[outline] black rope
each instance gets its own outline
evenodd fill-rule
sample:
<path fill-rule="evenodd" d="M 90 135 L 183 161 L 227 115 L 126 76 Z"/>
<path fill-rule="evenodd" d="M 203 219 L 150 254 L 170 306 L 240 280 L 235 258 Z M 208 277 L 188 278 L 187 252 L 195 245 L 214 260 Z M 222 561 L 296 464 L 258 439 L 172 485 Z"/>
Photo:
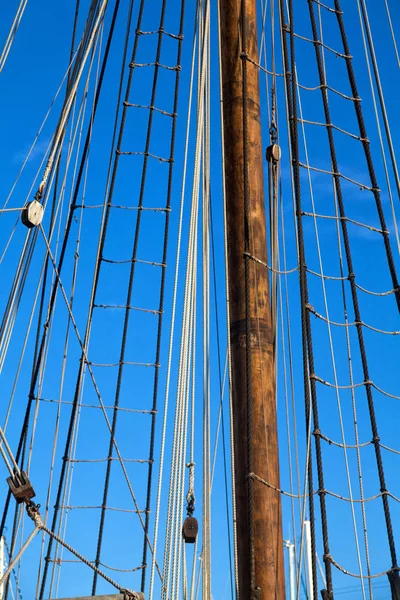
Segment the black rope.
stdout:
<path fill-rule="evenodd" d="M 285 75 L 285 83 L 289 116 L 289 124 L 292 153 L 292 165 L 297 221 L 300 293 L 301 306 L 302 342 L 304 391 L 305 400 L 306 434 L 308 440 L 311 424 L 311 407 L 309 370 L 313 371 L 309 365 L 308 347 L 309 327 L 309 314 L 306 308 L 308 301 L 307 268 L 306 263 L 302 217 L 301 194 L 301 184 L 299 160 L 298 126 L 297 107 L 297 85 L 295 55 L 295 39 L 293 33 L 293 9 L 292 0 L 289 0 L 290 38 L 290 51 L 287 43 L 286 34 L 289 28 L 284 22 L 285 9 L 284 0 L 280 0 L 281 35 L 283 42 L 283 48 Z M 311 539 L 311 548 L 313 583 L 313 597 L 318 598 L 316 551 L 315 518 L 312 457 L 310 444 L 307 471 L 309 494 L 309 512 Z M 291 65 L 289 61 L 289 52 L 290 53 Z M 329 578 L 331 583 L 331 573 Z"/>
<path fill-rule="evenodd" d="M 250 200 L 248 161 L 248 121 L 247 117 L 248 105 L 247 72 L 247 33 L 246 0 L 242 0 L 240 17 L 242 46 L 241 50 L 242 70 L 242 88 L 243 142 L 243 172 L 244 194 L 244 256 L 246 323 L 246 376 L 247 448 L 247 473 L 253 472 L 252 444 L 252 389 L 251 356 L 251 305 L 249 256 L 251 251 L 250 240 Z M 255 568 L 254 518 L 254 492 L 253 487 L 254 483 L 251 477 L 247 477 L 248 508 L 249 570 L 249 597 L 252 598 L 256 593 Z"/>
<path fill-rule="evenodd" d="M 76 0 L 75 8 L 75 12 L 73 26 L 73 27 L 70 50 L 70 63 L 72 62 L 75 48 L 76 37 L 78 20 L 79 16 L 80 2 L 80 0 Z M 71 72 L 68 73 L 67 84 L 67 90 L 70 82 Z"/>
<path fill-rule="evenodd" d="M 333 175 L 339 210 L 347 264 L 349 273 L 349 278 L 363 371 L 365 382 L 370 381 L 367 357 L 364 340 L 361 315 L 359 306 L 349 238 L 347 228 L 340 178 L 337 174 L 338 168 L 333 132 L 330 126 L 331 120 L 325 74 L 319 45 L 315 42 L 315 49 L 323 104 L 332 165 Z M 365 386 L 367 397 L 381 492 L 386 491 L 386 485 L 377 424 L 371 385 L 368 382 Z M 374 171 L 368 143 L 362 141 L 366 157 L 374 195 L 381 221 L 382 229 L 386 229 L 380 197 Z M 390 551 L 392 560 L 392 567 L 397 567 L 397 560 L 388 499 L 387 494 L 383 494 L 382 499 Z M 385 245 L 389 266 L 395 289 L 398 288 L 396 273 L 388 239 L 384 235 Z M 318 39 L 317 29 L 314 11 L 313 0 L 308 0 L 310 17 L 314 41 Z M 362 113 L 359 101 L 354 103 L 359 124 L 361 137 L 365 140 L 367 136 L 362 118 Z M 336 13 L 341 31 L 345 52 L 348 53 L 348 47 L 345 43 L 345 33 L 339 3 L 335 0 Z M 346 59 L 350 83 L 352 87 L 352 92 L 357 100 L 358 95 L 350 59 Z M 324 551 L 326 556 L 325 565 L 330 565 L 329 552 Z"/>
<path fill-rule="evenodd" d="M 129 64 L 129 74 L 126 86 L 125 96 L 115 155 L 107 204 L 107 209 L 100 250 L 100 257 L 102 257 L 105 240 L 107 232 L 112 200 L 120 156 L 120 152 L 128 107 L 125 103 L 129 101 L 134 70 L 131 65 L 135 60 L 139 39 L 138 33 L 136 33 L 131 60 Z M 119 399 L 124 363 L 126 341 L 128 329 L 130 311 L 126 309 L 125 314 L 120 356 L 120 362 L 118 370 L 117 383 L 113 411 L 109 448 L 109 456 L 112 456 L 118 413 Z M 100 562 L 106 511 L 102 508 L 99 526 L 95 564 L 97 568 Z M 111 468 L 111 460 L 107 465 L 103 495 L 103 508 L 107 503 Z M 132 293 L 135 265 L 136 261 L 132 260 L 130 271 L 126 305 L 129 306 Z M 141 217 L 141 211 L 138 211 L 134 240 L 133 258 L 135 258 Z M 141 0 L 136 29 L 140 30 L 145 0 Z M 93 577 L 92 594 L 96 593 L 98 574 L 95 572 Z M 154 80 L 157 81 L 158 68 L 155 68 L 153 83 L 152 106 L 154 102 Z M 143 185 L 143 174 L 149 157 L 145 155 L 142 173 L 142 187 Z M 157 49 L 159 59 L 160 39 L 160 34 Z M 146 150 L 149 151 L 149 139 L 147 139 Z M 153 111 L 149 112 L 149 122 L 152 118 Z M 142 199 L 143 195 L 141 187 L 140 198 Z M 130 23 L 126 33 L 129 35 Z M 125 65 L 125 56 L 122 64 Z M 98 271 L 97 280 L 99 275 Z"/>
<path fill-rule="evenodd" d="M 135 62 L 145 1 L 141 0 L 136 29 L 136 33 L 126 90 L 114 164 L 109 193 L 106 218 L 103 235 L 103 241 L 100 253 L 101 258 L 106 234 L 120 156 L 127 110 L 129 110 L 129 102 Z M 153 122 L 154 110 L 149 110 L 146 138 L 139 196 L 138 201 L 138 215 L 136 221 L 127 295 L 126 306 L 130 305 L 133 289 L 137 252 L 141 228 L 142 207 L 144 199 Z M 121 343 L 120 358 L 115 396 L 109 448 L 109 455 L 112 456 L 117 423 L 118 411 L 124 367 L 126 346 L 130 316 L 130 311 L 126 309 Z M 158 314 L 158 327 L 156 347 L 156 363 L 159 359 L 161 347 L 162 313 L 164 298 L 165 276 L 165 265 L 168 242 L 169 209 L 165 211 L 166 216 L 164 232 L 164 241 L 160 295 L 160 310 Z M 150 438 L 149 463 L 146 502 L 147 508 L 150 509 L 154 446 L 156 409 L 158 390 L 158 369 L 154 375 L 153 400 L 153 407 Z M 159 74 L 161 52 L 163 37 L 163 28 L 167 4 L 167 0 L 163 0 L 160 15 L 160 26 L 158 32 L 158 41 L 157 45 L 150 106 L 155 105 Z M 176 119 L 174 116 L 172 125 L 167 198 L 167 208 L 170 208 L 172 189 L 172 171 L 175 140 Z M 142 582 L 142 592 L 145 585 L 149 522 L 149 511 L 147 509 L 144 526 L 144 536 Z M 99 566 L 100 562 L 106 511 L 102 509 L 100 520 L 95 565 Z M 104 483 L 103 506 L 107 504 L 112 461 L 108 461 Z M 179 75 L 180 68 L 174 69 L 176 75 L 175 84 L 174 115 L 177 111 Z M 178 58 L 181 58 L 181 48 L 184 10 L 184 4 L 182 4 L 180 22 L 181 31 L 178 40 Z M 92 594 L 96 593 L 97 579 L 97 572 L 93 579 Z"/>
<path fill-rule="evenodd" d="M 121 147 L 122 140 L 128 107 L 124 102 L 129 102 L 130 89 L 132 84 L 133 70 L 130 68 L 125 91 L 125 95 L 114 160 L 111 177 L 110 187 L 107 202 L 107 207 L 99 252 L 100 262 L 98 265 L 95 283 L 94 297 L 95 297 L 99 278 L 101 261 L 107 232 L 111 209 L 111 203 L 116 180 L 116 177 L 120 155 L 119 151 Z M 113 451 L 113 444 L 115 433 L 118 413 L 119 397 L 124 358 L 124 354 L 127 331 L 127 323 L 129 312 L 126 308 L 125 313 L 123 336 L 118 370 L 116 396 L 114 401 L 109 448 L 109 455 L 111 458 Z M 107 465 L 103 494 L 102 507 L 100 518 L 95 563 L 94 563 L 97 568 L 100 564 L 105 518 L 105 511 L 104 507 L 107 503 L 109 484 L 111 469 L 111 460 Z M 133 6 L 132 0 L 129 7 L 129 16 L 126 31 L 126 39 L 123 59 L 121 65 L 121 84 L 122 82 L 125 69 L 127 50 L 130 32 Z M 132 274 L 132 267 L 136 264 L 132 261 L 126 306 L 130 305 Z M 140 24 L 143 16 L 144 0 L 142 0 L 140 6 L 137 23 L 137 28 L 140 28 Z M 139 37 L 136 33 L 133 49 L 131 61 L 134 60 L 137 50 Z M 94 572 L 92 587 L 92 594 L 96 594 L 97 582 L 97 573 Z M 92 316 L 93 307 L 92 305 L 88 320 L 91 320 Z M 137 217 L 140 218 L 140 210 Z"/>
<path fill-rule="evenodd" d="M 364 151 L 372 189 L 380 221 L 390 274 L 392 279 L 397 305 L 400 312 L 400 289 L 395 265 L 394 261 L 383 209 L 380 192 L 376 176 L 372 158 L 371 151 L 364 120 L 362 106 L 360 101 L 354 101 L 354 106 L 358 123 L 362 146 Z M 351 57 L 349 53 L 349 48 L 341 9 L 339 0 L 335 0 L 336 15 L 342 40 L 344 51 L 346 55 L 345 59 L 349 81 L 353 97 L 359 100 L 357 85 Z"/>
<path fill-rule="evenodd" d="M 19 461 L 30 418 L 30 414 L 32 402 L 35 398 L 35 389 L 42 362 L 46 339 L 48 332 L 47 321 L 44 328 L 39 351 L 35 350 L 35 355 L 37 358 L 33 375 L 31 381 L 27 405 L 16 454 L 16 460 Z M 70 209 L 58 266 L 58 273 L 61 273 L 73 218 L 76 204 L 87 156 L 90 138 L 90 130 L 86 138 L 74 191 L 73 200 Z M 109 38 L 105 52 L 104 58 L 94 105 L 94 114 L 95 114 L 97 106 L 109 50 L 110 38 Z M 3 535 L 6 520 L 11 496 L 10 490 L 8 491 L 0 525 L 0 536 Z M 54 307 L 58 287 L 57 282 L 54 285 L 51 298 L 49 303 L 48 318 L 51 317 Z M 36 241 L 39 229 L 35 229 L 31 234 L 32 245 Z M 30 257 L 28 261 L 30 263 L 33 248 L 29 247 Z"/>
<path fill-rule="evenodd" d="M 146 504 L 145 531 L 142 562 L 143 569 L 142 572 L 141 591 L 144 592 L 147 569 L 145 567 L 147 560 L 147 553 L 148 549 L 147 538 L 149 530 L 153 467 L 154 461 L 154 448 L 158 393 L 159 371 L 157 368 L 154 379 L 153 398 L 150 439 L 148 479 L 147 485 Z M 167 259 L 172 191 L 174 157 L 179 94 L 180 74 L 180 69 L 176 69 L 174 100 L 172 115 L 172 129 L 171 134 L 170 157 L 168 181 L 166 207 L 166 215 L 162 264 L 166 265 Z M 159 313 L 155 363 L 158 364 L 160 360 L 164 302 L 166 269 L 163 267 L 161 277 L 160 292 Z M 182 0 L 178 39 L 178 46 L 176 63 L 180 68 L 182 56 L 184 21 L 186 0 Z"/>
<path fill-rule="evenodd" d="M 116 0 L 104 54 L 94 101 L 89 128 L 87 132 L 71 204 L 59 259 L 57 271 L 61 274 L 76 206 L 90 145 L 92 127 L 96 113 L 107 64 L 117 16 L 121 0 Z M 84 361 L 81 359 L 72 407 L 59 481 L 51 530 L 55 531 L 66 471 L 77 410 L 84 365 Z M 49 539 L 39 598 L 42 599 L 44 595 L 50 561 L 53 538 Z M 35 380 L 31 386 L 29 399 L 23 427 L 27 427 L 29 421 L 30 405 L 34 397 L 34 391 L 41 362 L 41 358 L 36 365 Z M 58 278 L 54 284 L 48 310 L 49 315 L 53 313 L 58 287 Z M 47 333 L 47 329 L 45 325 L 42 339 L 40 357 L 43 351 Z"/>
<path fill-rule="evenodd" d="M 37 363 L 44 310 L 47 284 L 47 280 L 49 273 L 49 257 L 47 253 L 45 260 L 40 302 L 36 332 L 36 337 L 32 365 L 31 384 L 34 377 L 36 363 Z M 52 196 L 52 203 L 49 227 L 49 238 L 54 226 L 55 219 L 59 177 L 60 157 L 59 155 L 57 163 L 54 188 Z M 18 529 L 18 518 L 20 511 L 20 506 L 16 503 L 14 514 L 13 524 L 10 548 L 11 553 L 10 558 L 12 560 L 15 547 L 16 539 Z M 19 464 L 21 471 L 24 471 L 25 457 L 28 430 L 26 428 L 24 432 L 24 441 L 23 450 Z M 6 584 L 4 594 L 4 600 L 8 599 L 10 580 L 8 577 Z"/>
<path fill-rule="evenodd" d="M 369 144 L 365 141 L 367 137 L 362 108 L 360 102 L 355 102 L 354 104 L 365 156 L 381 225 L 389 269 L 391 275 L 398 307 L 400 311 L 400 289 L 385 221 L 381 199 L 375 173 Z M 366 389 L 375 451 L 380 483 L 381 492 L 386 491 L 386 485 L 378 431 L 372 394 L 371 385 L 365 385 Z M 387 494 L 383 494 L 382 498 L 391 558 L 392 562 L 392 568 L 397 568 L 397 558 L 389 505 Z M 336 15 L 345 53 L 348 54 L 348 43 L 339 0 L 335 0 Z M 369 380 L 367 360 L 361 325 L 357 324 L 361 355 L 365 379 Z M 352 264 L 349 264 L 350 282 L 352 289 L 356 322 L 361 322 Z M 346 58 L 346 63 L 350 86 L 354 97 L 358 97 L 358 93 L 354 70 L 351 59 Z M 398 571 L 390 580 L 392 588 L 393 597 L 397 598 L 399 583 L 393 580 L 399 579 Z"/>
<path fill-rule="evenodd" d="M 25 250 L 23 259 L 24 263 L 24 271 L 21 280 L 17 305 L 18 305 L 24 288 L 27 276 L 32 259 L 33 253 L 38 235 L 38 229 L 35 229 L 29 233 L 30 238 L 27 247 Z M 32 400 L 34 396 L 32 394 L 32 398 L 29 397 L 23 423 L 16 455 L 15 458 L 18 463 L 21 456 L 21 452 L 23 448 L 25 437 L 25 430 L 29 422 Z M 11 491 L 8 489 L 0 526 L 0 538 L 3 534 L 4 530 L 11 498 Z"/>
<path fill-rule="evenodd" d="M 360 6 L 365 32 L 367 42 L 371 59 L 373 72 L 381 110 L 389 151 L 391 159 L 393 172 L 395 176 L 396 186 L 399 197 L 400 199 L 400 191 L 397 167 L 397 163 L 392 142 L 391 141 L 391 135 L 389 122 L 386 114 L 386 110 L 383 92 L 381 84 L 378 66 L 370 27 L 366 3 L 362 0 Z"/>
<path fill-rule="evenodd" d="M 90 142 L 91 132 L 90 128 L 86 137 L 74 190 L 73 198 L 70 209 L 62 246 L 57 271 L 61 274 L 70 232 L 74 216 L 74 211 L 77 205 L 77 199 L 82 179 Z M 16 455 L 16 459 L 18 463 L 20 457 L 25 433 L 29 423 L 31 407 L 32 402 L 35 398 L 35 389 L 43 355 L 48 330 L 45 323 L 40 347 L 33 377 L 32 377 L 26 410 L 22 427 Z M 113 30 L 116 17 L 116 13 L 120 0 L 116 0 L 116 6 L 110 28 L 110 32 L 105 51 L 94 102 L 93 117 L 95 116 L 104 77 L 105 68 L 107 63 Z M 3 533 L 8 512 L 9 505 L 12 493 L 8 491 L 0 525 L 0 538 Z M 55 282 L 49 304 L 48 315 L 51 316 L 54 308 L 58 287 L 58 282 Z M 33 237 L 38 235 L 38 229 L 35 229 L 31 235 Z"/>
<path fill-rule="evenodd" d="M 220 333 L 219 328 L 219 311 L 218 306 L 217 281 L 214 236 L 214 232 L 212 212 L 212 199 L 210 194 L 210 219 L 211 241 L 213 275 L 214 295 L 217 345 L 218 366 L 220 395 L 221 419 L 223 454 L 224 482 L 225 484 L 225 498 L 227 525 L 228 548 L 230 571 L 231 598 L 234 600 L 235 589 L 233 568 L 232 551 L 231 530 L 229 526 L 229 506 L 228 483 L 228 474 L 225 432 L 225 422 L 223 400 L 223 385 L 222 370 Z"/>

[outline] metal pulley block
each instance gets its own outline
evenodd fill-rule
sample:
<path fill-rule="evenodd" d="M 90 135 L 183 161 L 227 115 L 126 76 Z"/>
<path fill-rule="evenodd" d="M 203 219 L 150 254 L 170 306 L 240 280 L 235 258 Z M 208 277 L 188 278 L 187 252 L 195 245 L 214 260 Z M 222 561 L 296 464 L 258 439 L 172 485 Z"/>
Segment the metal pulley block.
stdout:
<path fill-rule="evenodd" d="M 281 157 L 281 149 L 279 145 L 275 143 L 267 147 L 266 154 L 266 159 L 268 162 L 272 162 L 276 163 L 280 161 Z"/>
<path fill-rule="evenodd" d="M 182 532 L 185 543 L 195 543 L 197 537 L 198 531 L 198 522 L 196 518 L 192 517 L 187 517 L 184 522 Z"/>
<path fill-rule="evenodd" d="M 33 487 L 28 477 L 22 470 L 19 474 L 15 473 L 14 475 L 7 478 L 7 482 L 9 486 L 10 490 L 17 502 L 19 504 L 25 501 L 29 502 L 36 495 L 34 491 Z"/>
<path fill-rule="evenodd" d="M 41 224 L 43 218 L 44 210 L 43 205 L 37 200 L 33 200 L 26 205 L 22 211 L 21 218 L 22 222 L 26 227 L 31 228 L 35 227 Z"/>

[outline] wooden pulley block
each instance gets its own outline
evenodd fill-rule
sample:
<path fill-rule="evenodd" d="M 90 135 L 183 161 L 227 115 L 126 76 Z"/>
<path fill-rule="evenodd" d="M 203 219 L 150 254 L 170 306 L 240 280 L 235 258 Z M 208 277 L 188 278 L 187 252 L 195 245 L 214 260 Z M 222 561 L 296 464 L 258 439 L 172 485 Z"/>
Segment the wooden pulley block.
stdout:
<path fill-rule="evenodd" d="M 279 145 L 275 143 L 267 147 L 266 152 L 266 158 L 268 162 L 271 162 L 276 163 L 280 161 L 281 157 L 281 150 Z"/>
<path fill-rule="evenodd" d="M 34 496 L 35 498 L 35 493 L 31 483 L 25 472 L 21 471 L 20 473 L 16 473 L 12 476 L 7 478 L 7 482 L 9 486 L 10 490 L 17 502 L 19 504 L 23 502 L 29 502 Z"/>
<path fill-rule="evenodd" d="M 23 209 L 21 214 L 21 218 L 22 222 L 26 227 L 31 228 L 36 227 L 41 224 L 43 217 L 44 213 L 44 209 L 42 204 L 38 200 L 33 200 L 26 205 Z"/>
<path fill-rule="evenodd" d="M 182 532 L 185 543 L 195 543 L 197 537 L 198 531 L 198 522 L 196 518 L 192 517 L 187 517 L 184 522 Z"/>

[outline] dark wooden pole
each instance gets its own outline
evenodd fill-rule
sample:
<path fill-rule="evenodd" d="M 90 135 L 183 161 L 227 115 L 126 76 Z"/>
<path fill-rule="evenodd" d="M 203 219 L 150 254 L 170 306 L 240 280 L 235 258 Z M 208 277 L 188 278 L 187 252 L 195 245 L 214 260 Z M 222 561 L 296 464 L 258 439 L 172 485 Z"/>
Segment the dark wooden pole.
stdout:
<path fill-rule="evenodd" d="M 239 593 L 240 600 L 285 600 L 283 549 L 280 494 L 253 477 L 250 482 L 253 488 L 249 490 L 249 466 L 256 476 L 279 489 L 279 470 L 275 392 L 274 339 L 272 327 L 267 268 L 245 256 L 246 249 L 255 259 L 267 262 L 266 226 L 264 196 L 263 163 L 265 153 L 262 148 L 258 67 L 246 59 L 247 85 L 243 90 L 242 42 L 240 36 L 241 22 L 237 0 L 220 0 L 222 61 L 224 139 L 225 155 L 225 178 L 227 206 L 228 265 L 230 304 L 230 334 L 232 358 L 232 383 L 235 444 L 235 483 L 236 491 Z M 258 63 L 258 52 L 256 14 L 256 0 L 243 0 L 245 7 L 245 40 L 247 57 Z M 247 99 L 247 166 L 244 157 L 243 91 Z M 246 210 L 244 182 L 246 167 L 248 174 L 247 243 L 245 237 L 245 220 Z M 248 460 L 249 454 L 247 435 L 248 397 L 251 404 L 250 443 L 251 465 Z M 248 260 L 247 299 L 249 309 L 246 316 L 245 260 Z M 250 395 L 247 389 L 247 381 L 251 381 Z M 245 349 L 249 340 L 249 352 Z"/>

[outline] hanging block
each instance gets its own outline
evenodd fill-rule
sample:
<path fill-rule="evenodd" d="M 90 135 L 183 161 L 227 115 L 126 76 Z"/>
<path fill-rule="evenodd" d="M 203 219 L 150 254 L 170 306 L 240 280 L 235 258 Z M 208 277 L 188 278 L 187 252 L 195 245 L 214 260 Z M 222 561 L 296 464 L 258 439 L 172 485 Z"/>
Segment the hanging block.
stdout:
<path fill-rule="evenodd" d="M 25 472 L 21 471 L 20 474 L 15 473 L 13 476 L 7 478 L 7 482 L 9 486 L 10 490 L 17 502 L 19 504 L 25 501 L 29 501 L 35 496 L 35 492 L 29 479 Z"/>
<path fill-rule="evenodd" d="M 42 222 L 44 211 L 43 205 L 37 200 L 33 200 L 26 205 L 22 211 L 21 216 L 22 223 L 28 228 L 32 228 L 38 226 Z"/>
<path fill-rule="evenodd" d="M 196 518 L 192 517 L 187 517 L 184 522 L 182 532 L 185 543 L 195 543 L 197 537 L 198 531 L 198 523 Z"/>
<path fill-rule="evenodd" d="M 267 147 L 266 154 L 266 158 L 268 162 L 272 162 L 276 163 L 280 161 L 281 157 L 281 149 L 279 145 L 277 144 L 272 144 L 271 146 Z"/>

